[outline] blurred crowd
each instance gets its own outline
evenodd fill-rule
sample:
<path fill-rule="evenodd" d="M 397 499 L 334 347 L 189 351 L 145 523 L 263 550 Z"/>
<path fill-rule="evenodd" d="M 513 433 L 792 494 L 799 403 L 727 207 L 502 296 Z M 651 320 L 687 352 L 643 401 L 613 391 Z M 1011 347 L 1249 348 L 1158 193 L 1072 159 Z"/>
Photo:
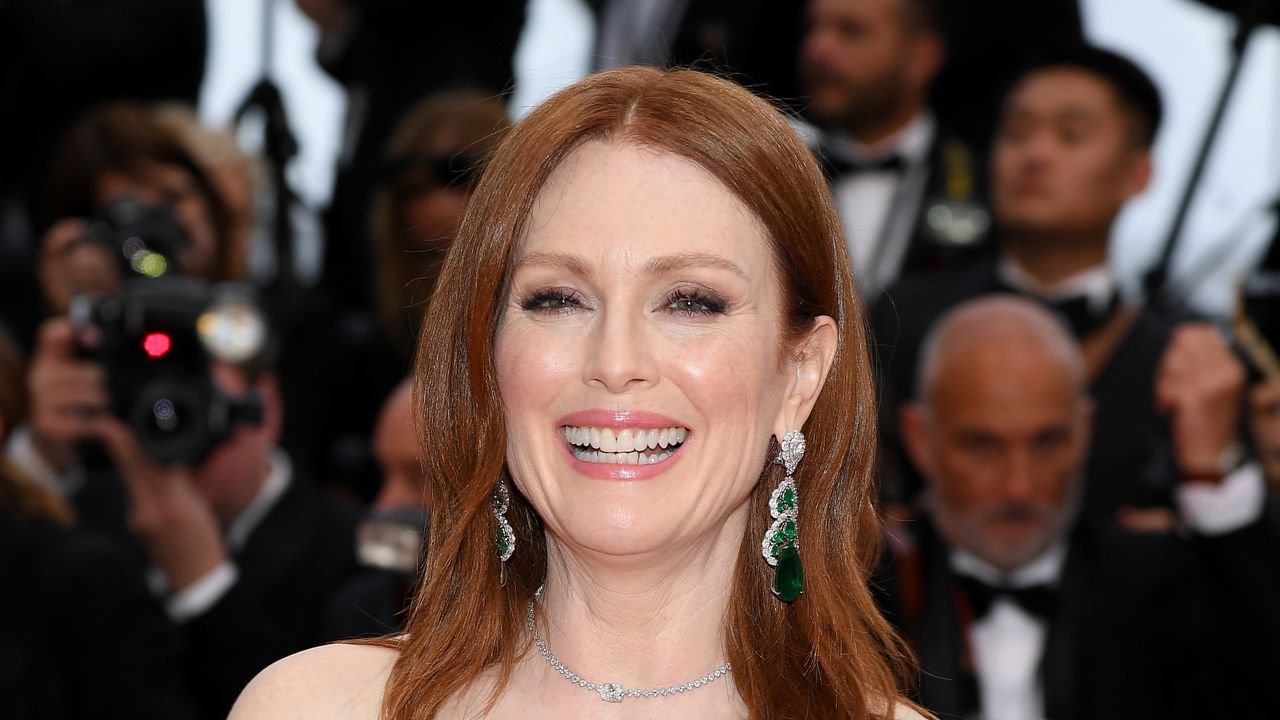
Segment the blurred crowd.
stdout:
<path fill-rule="evenodd" d="M 295 278 L 287 262 L 293 199 L 273 157 L 245 153 L 233 129 L 202 125 L 193 109 L 202 82 L 209 29 L 204 0 L 0 3 L 0 574 L 0 718 L 223 717 L 247 680 L 274 660 L 317 643 L 397 631 L 422 560 L 431 500 L 417 455 L 409 376 L 424 309 L 484 161 L 508 129 L 513 55 L 526 18 L 525 2 L 429 3 L 410 0 L 295 0 L 320 31 L 315 61 L 346 89 L 347 107 L 332 199 L 323 215 L 324 267 L 314 284 Z M 1280 365 L 1275 356 L 1280 307 L 1243 301 L 1237 318 L 1201 318 L 1176 298 L 1147 299 L 1123 293 L 1106 261 L 1116 216 L 1148 186 L 1165 105 L 1146 71 L 1130 59 L 1086 43 L 1076 0 L 937 2 L 929 0 L 586 0 L 596 20 L 595 69 L 631 64 L 688 65 L 728 74 L 786 111 L 828 175 L 872 335 L 879 385 L 885 557 L 875 589 L 888 616 L 910 641 L 922 666 L 914 696 L 942 718 L 1247 717 L 1274 711 L 1280 656 Z"/>

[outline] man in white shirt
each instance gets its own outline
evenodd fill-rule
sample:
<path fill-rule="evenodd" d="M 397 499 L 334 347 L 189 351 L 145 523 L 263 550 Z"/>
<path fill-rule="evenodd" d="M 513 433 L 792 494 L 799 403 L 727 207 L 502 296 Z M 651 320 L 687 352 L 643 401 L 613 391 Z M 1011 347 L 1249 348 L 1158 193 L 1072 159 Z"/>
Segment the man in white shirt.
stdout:
<path fill-rule="evenodd" d="M 1267 493 L 1259 465 L 1249 461 L 1223 477 L 1186 479 L 1178 486 L 1176 526 L 1144 528 L 1142 532 L 1075 522 L 1093 415 L 1084 356 L 1063 324 L 1035 302 L 1010 296 L 993 296 L 966 303 L 944 315 L 927 337 L 917 375 L 918 399 L 902 411 L 902 431 L 912 458 L 927 479 L 927 518 L 907 525 L 899 538 L 897 589 L 890 611 L 916 643 L 923 667 L 922 700 L 939 715 L 1005 720 L 1052 718 L 1217 717 L 1222 708 L 1252 709 L 1253 692 L 1237 684 L 1259 659 L 1248 652 L 1250 637 L 1269 632 L 1267 622 L 1249 616 L 1246 603 L 1210 575 L 1221 568 L 1220 555 L 1253 562 L 1241 576 L 1271 587 L 1279 570 L 1262 531 Z M 1213 327 L 1187 326 L 1174 340 L 1155 379 L 1180 447 L 1201 450 L 1206 437 L 1223 446 L 1238 442 L 1236 416 L 1243 399 L 1245 372 Z M 1210 633 L 1205 611 L 1216 616 Z"/>
<path fill-rule="evenodd" d="M 943 64 L 944 44 L 930 0 L 812 0 L 808 9 L 810 24 L 801 48 L 800 65 L 809 101 L 804 112 L 819 128 L 801 128 L 826 164 L 843 224 L 850 258 L 863 295 L 870 298 L 903 274 L 940 268 L 966 258 L 982 247 L 990 220 L 977 195 L 982 185 L 976 177 L 979 167 L 968 147 L 941 131 L 927 104 L 929 88 Z"/>

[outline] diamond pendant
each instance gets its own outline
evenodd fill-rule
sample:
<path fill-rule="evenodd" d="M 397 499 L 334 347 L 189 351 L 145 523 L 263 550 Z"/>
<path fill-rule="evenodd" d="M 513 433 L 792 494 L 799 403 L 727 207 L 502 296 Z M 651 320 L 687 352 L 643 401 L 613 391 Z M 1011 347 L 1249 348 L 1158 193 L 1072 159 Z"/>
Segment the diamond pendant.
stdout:
<path fill-rule="evenodd" d="M 597 691 L 605 702 L 616 703 L 621 703 L 624 698 L 623 687 L 617 683 L 605 683 L 597 686 Z"/>

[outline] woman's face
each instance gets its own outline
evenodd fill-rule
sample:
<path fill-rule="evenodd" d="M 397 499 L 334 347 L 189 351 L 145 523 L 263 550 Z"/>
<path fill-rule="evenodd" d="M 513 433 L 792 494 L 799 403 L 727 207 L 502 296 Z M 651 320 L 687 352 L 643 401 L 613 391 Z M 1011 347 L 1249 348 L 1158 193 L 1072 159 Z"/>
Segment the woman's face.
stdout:
<path fill-rule="evenodd" d="M 785 398 L 794 386 L 795 364 L 783 361 L 781 338 L 782 299 L 772 251 L 764 229 L 746 207 L 714 177 L 687 160 L 632 145 L 594 142 L 574 151 L 551 176 L 535 203 L 524 241 L 515 254 L 512 282 L 496 337 L 496 367 L 508 430 L 507 461 L 513 480 L 560 543 L 615 557 L 658 553 L 716 535 L 736 546 L 744 529 L 747 498 L 762 469 L 771 435 L 781 436 L 796 421 Z"/>

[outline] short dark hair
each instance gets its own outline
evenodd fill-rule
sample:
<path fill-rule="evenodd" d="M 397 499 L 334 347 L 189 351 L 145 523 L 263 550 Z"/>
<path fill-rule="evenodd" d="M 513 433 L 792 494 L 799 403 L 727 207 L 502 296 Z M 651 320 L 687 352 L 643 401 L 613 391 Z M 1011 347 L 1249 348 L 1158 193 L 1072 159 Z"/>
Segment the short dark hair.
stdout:
<path fill-rule="evenodd" d="M 1102 80 L 1113 89 L 1123 109 L 1133 119 L 1136 131 L 1135 138 L 1147 149 L 1154 143 L 1163 115 L 1163 106 L 1159 91 L 1149 75 L 1131 60 L 1115 52 L 1086 44 L 1073 44 L 1053 48 L 1035 57 L 1016 73 L 1005 97 L 1026 78 L 1036 73 L 1052 69 L 1065 68 L 1082 70 Z"/>

